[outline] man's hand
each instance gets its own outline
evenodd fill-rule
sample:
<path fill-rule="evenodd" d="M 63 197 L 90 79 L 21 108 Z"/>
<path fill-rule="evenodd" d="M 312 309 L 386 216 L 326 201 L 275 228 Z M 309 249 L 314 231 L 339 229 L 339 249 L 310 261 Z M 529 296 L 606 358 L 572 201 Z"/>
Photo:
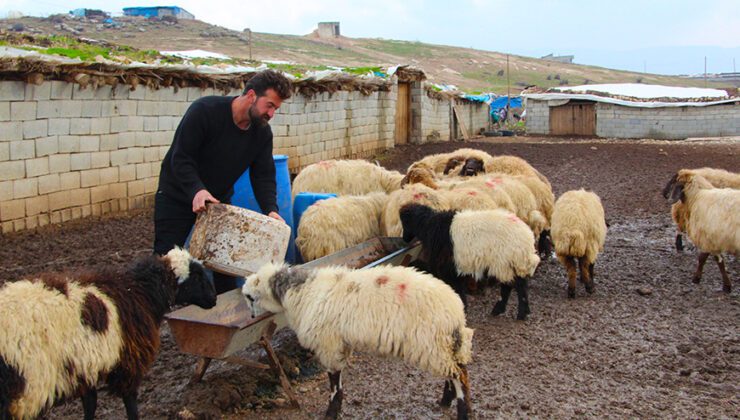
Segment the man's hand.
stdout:
<path fill-rule="evenodd" d="M 277 212 L 273 211 L 268 214 L 268 217 L 284 222 L 285 222 L 284 220 Z"/>
<path fill-rule="evenodd" d="M 206 189 L 201 189 L 203 190 L 198 191 L 195 196 L 193 200 L 192 207 L 192 211 L 195 213 L 199 213 L 205 210 L 206 206 L 206 202 L 218 203 L 221 202 L 211 195 Z"/>

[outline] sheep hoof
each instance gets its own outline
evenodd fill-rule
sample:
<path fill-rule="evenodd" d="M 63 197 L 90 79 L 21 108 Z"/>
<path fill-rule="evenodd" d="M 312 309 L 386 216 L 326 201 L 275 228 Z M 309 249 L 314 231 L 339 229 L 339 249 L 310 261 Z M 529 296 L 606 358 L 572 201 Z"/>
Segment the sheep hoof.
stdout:
<path fill-rule="evenodd" d="M 527 313 L 525 312 L 519 312 L 517 316 L 517 320 L 521 320 L 523 321 L 527 319 Z"/>
<path fill-rule="evenodd" d="M 695 284 L 699 284 L 701 280 L 701 277 L 697 276 L 695 276 L 692 278 L 692 282 Z"/>
<path fill-rule="evenodd" d="M 585 285 L 585 289 L 588 294 L 593 294 L 594 290 L 594 286 L 593 283 L 588 283 Z"/>
<path fill-rule="evenodd" d="M 731 286 L 729 285 L 723 285 L 723 292 L 728 294 L 731 293 Z"/>
<path fill-rule="evenodd" d="M 502 304 L 501 300 L 495 304 L 493 309 L 491 313 L 493 316 L 497 316 L 505 312 L 506 308 L 506 306 Z"/>
<path fill-rule="evenodd" d="M 568 298 L 574 299 L 576 296 L 575 288 L 568 288 L 567 293 Z"/>
<path fill-rule="evenodd" d="M 469 419 L 469 414 L 468 409 L 465 403 L 459 400 L 458 399 L 457 408 L 457 420 L 465 420 Z"/>

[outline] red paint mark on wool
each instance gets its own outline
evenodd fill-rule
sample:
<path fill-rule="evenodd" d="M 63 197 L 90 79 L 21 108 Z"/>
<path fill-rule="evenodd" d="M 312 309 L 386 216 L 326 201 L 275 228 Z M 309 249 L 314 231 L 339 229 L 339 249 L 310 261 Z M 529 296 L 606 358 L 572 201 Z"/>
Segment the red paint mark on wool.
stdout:
<path fill-rule="evenodd" d="M 376 283 L 379 287 L 388 283 L 389 279 L 387 276 L 381 276 L 377 278 L 376 279 Z"/>
<path fill-rule="evenodd" d="M 407 285 L 404 283 L 402 283 L 398 285 L 398 291 L 399 301 L 402 302 L 405 300 L 406 295 Z"/>
<path fill-rule="evenodd" d="M 424 193 L 416 193 L 413 195 L 413 199 L 418 201 L 419 200 L 423 198 L 426 198 L 426 194 Z"/>
<path fill-rule="evenodd" d="M 323 168 L 330 168 L 334 166 L 334 162 L 330 161 L 320 161 L 317 165 Z"/>
<path fill-rule="evenodd" d="M 518 222 L 523 222 L 515 215 L 509 215 L 508 218 L 511 221 L 515 223 Z"/>
<path fill-rule="evenodd" d="M 489 187 L 491 188 L 495 188 L 498 184 L 502 183 L 502 181 L 500 178 L 497 178 L 493 179 L 487 180 L 485 184 Z"/>
<path fill-rule="evenodd" d="M 467 194 L 471 196 L 476 196 L 477 194 L 477 192 L 475 191 L 469 191 Z"/>

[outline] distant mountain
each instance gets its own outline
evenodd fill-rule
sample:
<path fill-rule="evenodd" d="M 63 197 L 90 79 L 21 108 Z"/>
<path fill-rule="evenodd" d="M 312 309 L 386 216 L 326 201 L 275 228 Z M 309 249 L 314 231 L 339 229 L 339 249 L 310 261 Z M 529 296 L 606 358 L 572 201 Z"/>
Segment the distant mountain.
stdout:
<path fill-rule="evenodd" d="M 67 15 L 54 15 L 47 18 L 27 17 L 0 21 L 0 29 L 90 38 L 130 46 L 144 50 L 188 50 L 199 49 L 216 52 L 235 57 L 266 61 L 295 63 L 299 65 L 352 67 L 379 66 L 385 67 L 400 64 L 409 64 L 423 69 L 430 82 L 455 86 L 468 92 L 517 93 L 530 84 L 545 87 L 594 83 L 644 83 L 677 86 L 705 86 L 702 80 L 656 75 L 660 54 L 647 49 L 643 52 L 604 53 L 574 50 L 553 52 L 557 54 L 575 54 L 575 62 L 596 64 L 600 66 L 561 63 L 517 55 L 507 57 L 507 53 L 396 40 L 340 37 L 325 39 L 314 33 L 303 36 L 239 32 L 195 20 L 163 21 L 129 17 L 115 18 L 113 22 L 74 18 Z M 701 54 L 700 72 L 703 72 L 703 52 L 698 48 L 693 54 Z M 709 83 L 709 87 L 728 87 L 721 83 Z M 641 72 L 646 59 L 648 75 Z M 628 71 L 609 69 L 622 65 Z M 290 70 L 292 65 L 283 63 L 283 69 Z M 693 63 L 696 59 L 693 55 L 685 60 Z M 721 71 L 720 67 L 709 67 L 710 71 Z M 538 57 L 553 51 L 549 51 L 533 55 Z M 676 51 L 673 56 L 689 53 Z M 687 69 L 686 73 L 697 72 Z"/>

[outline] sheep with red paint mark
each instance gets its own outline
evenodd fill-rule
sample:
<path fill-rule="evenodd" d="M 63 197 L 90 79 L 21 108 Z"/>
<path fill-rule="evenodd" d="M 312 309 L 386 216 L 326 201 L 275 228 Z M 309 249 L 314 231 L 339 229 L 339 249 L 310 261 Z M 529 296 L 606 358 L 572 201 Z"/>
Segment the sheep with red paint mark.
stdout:
<path fill-rule="evenodd" d="M 253 307 L 253 314 L 263 310 L 284 314 L 290 327 L 294 330 L 302 346 L 313 351 L 328 371 L 331 391 L 331 401 L 326 413 L 326 418 L 336 418 L 340 413 L 343 396 L 341 373 L 348 364 L 353 350 L 376 355 L 395 357 L 419 368 L 446 379 L 441 405 L 450 406 L 453 399 L 457 399 L 458 419 L 467 418 L 470 413 L 470 394 L 466 365 L 471 361 L 473 329 L 467 328 L 462 302 L 450 287 L 438 279 L 408 267 L 386 266 L 355 270 L 344 267 L 329 267 L 310 270 L 282 265 L 267 264 L 247 278 L 242 291 Z"/>
<path fill-rule="evenodd" d="M 389 193 L 400 188 L 405 176 L 397 171 L 388 170 L 365 160 L 325 160 L 308 166 L 299 172 L 292 184 L 292 196 L 294 197 L 301 192 L 332 193 L 340 195 L 363 195 L 375 192 L 384 192 Z"/>
<path fill-rule="evenodd" d="M 37 417 L 59 400 L 76 396 L 82 396 L 85 419 L 95 416 L 98 383 L 105 380 L 110 391 L 122 397 L 129 420 L 138 418 L 137 395 L 139 385 L 155 359 L 160 343 L 159 327 L 166 312 L 175 303 L 193 303 L 204 308 L 215 307 L 216 294 L 201 265 L 184 250 L 174 249 L 163 257 L 149 256 L 139 260 L 126 270 L 105 270 L 68 275 L 61 273 L 44 274 L 32 279 L 6 283 L 0 290 L 0 412 L 0 418 L 24 419 Z"/>
<path fill-rule="evenodd" d="M 512 286 L 516 289 L 518 296 L 518 308 L 517 319 L 524 320 L 530 312 L 528 293 L 528 281 L 541 261 L 534 248 L 534 235 L 531 229 L 513 213 L 502 209 L 479 211 L 472 210 L 460 211 L 437 211 L 427 206 L 416 204 L 407 204 L 400 209 L 400 217 L 403 228 L 403 239 L 408 242 L 416 238 L 422 242 L 422 258 L 429 272 L 449 284 L 466 302 L 467 283 L 459 276 L 472 276 L 479 281 L 493 276 L 501 285 L 501 299 L 493 306 L 492 315 L 498 315 L 505 312 Z"/>

